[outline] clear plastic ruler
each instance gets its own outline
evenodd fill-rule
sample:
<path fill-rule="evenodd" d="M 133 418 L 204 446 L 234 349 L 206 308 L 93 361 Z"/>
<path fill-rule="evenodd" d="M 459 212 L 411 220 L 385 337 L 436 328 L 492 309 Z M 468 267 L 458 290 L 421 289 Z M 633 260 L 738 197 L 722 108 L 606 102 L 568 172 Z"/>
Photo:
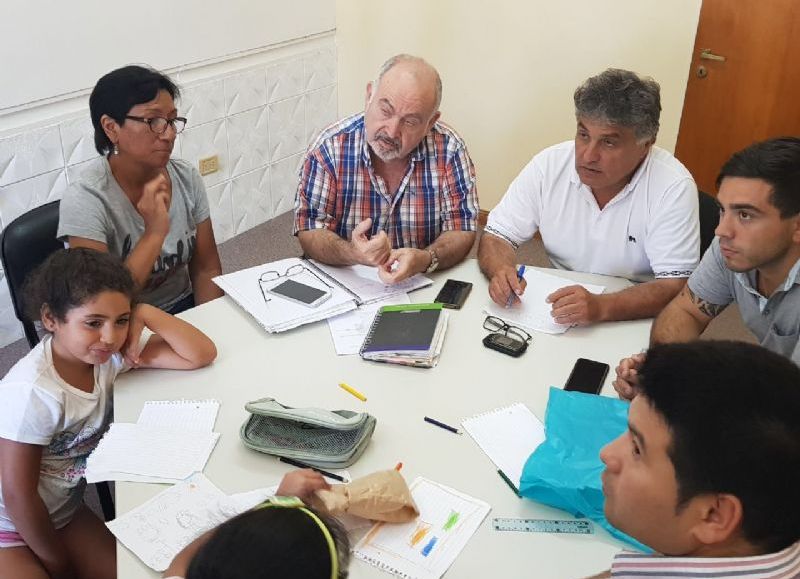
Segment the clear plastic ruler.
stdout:
<path fill-rule="evenodd" d="M 541 519 L 515 518 L 493 518 L 493 528 L 498 531 L 538 532 L 549 533 L 590 534 L 594 532 L 591 522 L 584 520 L 563 520 Z"/>

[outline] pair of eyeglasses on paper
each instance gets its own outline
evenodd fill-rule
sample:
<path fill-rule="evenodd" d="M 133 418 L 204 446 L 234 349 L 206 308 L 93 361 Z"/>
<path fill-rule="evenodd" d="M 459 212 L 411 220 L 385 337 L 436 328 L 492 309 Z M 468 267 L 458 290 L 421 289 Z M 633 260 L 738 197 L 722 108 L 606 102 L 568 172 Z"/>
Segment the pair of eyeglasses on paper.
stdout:
<path fill-rule="evenodd" d="M 501 319 L 494 316 L 487 316 L 484 321 L 483 328 L 489 331 L 494 332 L 502 333 L 508 336 L 524 342 L 528 343 L 532 340 L 532 336 L 528 333 L 520 328 L 508 324 Z"/>
<path fill-rule="evenodd" d="M 331 297 L 333 286 L 327 282 L 314 272 L 301 264 L 295 264 L 282 273 L 274 270 L 263 272 L 259 278 L 259 287 L 266 303 L 272 300 L 271 296 L 277 296 L 281 298 L 290 300 L 308 307 L 316 307 Z M 310 275 L 324 285 L 326 289 L 303 283 L 302 279 L 305 274 Z"/>

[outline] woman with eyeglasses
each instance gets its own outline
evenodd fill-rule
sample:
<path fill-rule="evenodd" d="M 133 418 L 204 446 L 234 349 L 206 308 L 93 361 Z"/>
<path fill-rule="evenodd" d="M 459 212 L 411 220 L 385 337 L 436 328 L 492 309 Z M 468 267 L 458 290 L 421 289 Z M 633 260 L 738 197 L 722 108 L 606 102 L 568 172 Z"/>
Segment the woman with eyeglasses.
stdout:
<path fill-rule="evenodd" d="M 174 314 L 224 294 L 211 280 L 222 271 L 214 237 L 205 187 L 199 174 L 188 162 L 170 158 L 176 137 L 185 127 L 186 119 L 178 115 L 175 99 L 179 97 L 179 89 L 167 76 L 143 66 L 127 66 L 108 73 L 98 81 L 91 94 L 89 103 L 96 149 L 104 158 L 90 166 L 68 190 L 61 201 L 58 237 L 73 247 L 86 247 L 115 254 L 124 260 L 140 291 L 139 299 Z"/>

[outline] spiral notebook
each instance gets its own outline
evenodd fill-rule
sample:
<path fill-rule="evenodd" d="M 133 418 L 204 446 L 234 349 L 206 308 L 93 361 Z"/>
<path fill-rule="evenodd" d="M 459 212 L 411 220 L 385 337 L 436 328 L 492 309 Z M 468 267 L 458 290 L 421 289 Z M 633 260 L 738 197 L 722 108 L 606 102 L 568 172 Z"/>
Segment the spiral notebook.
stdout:
<path fill-rule="evenodd" d="M 496 466 L 518 486 L 526 460 L 545 438 L 545 429 L 541 421 L 523 403 L 516 403 L 507 407 L 500 408 L 473 416 L 462 421 L 462 426 Z"/>
<path fill-rule="evenodd" d="M 360 351 L 361 357 L 368 360 L 424 367 L 432 367 L 437 363 L 440 354 L 447 322 L 447 314 L 440 304 L 406 304 L 383 306 L 376 315 Z"/>
<path fill-rule="evenodd" d="M 416 520 L 400 524 L 378 523 L 360 540 L 354 549 L 354 557 L 395 575 L 408 579 L 438 579 L 447 571 L 492 508 L 485 502 L 425 478 L 417 477 L 409 487 L 420 514 Z"/>

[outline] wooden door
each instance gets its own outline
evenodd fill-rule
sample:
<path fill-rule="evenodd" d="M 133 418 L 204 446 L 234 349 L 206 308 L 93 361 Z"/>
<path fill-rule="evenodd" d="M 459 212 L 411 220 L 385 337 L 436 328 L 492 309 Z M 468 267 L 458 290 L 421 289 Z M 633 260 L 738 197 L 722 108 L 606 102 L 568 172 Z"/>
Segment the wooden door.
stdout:
<path fill-rule="evenodd" d="M 703 0 L 675 153 L 693 175 L 700 190 L 716 193 L 715 180 L 721 167 L 731 154 L 756 141 L 778 136 L 800 136 L 800 0 Z"/>

